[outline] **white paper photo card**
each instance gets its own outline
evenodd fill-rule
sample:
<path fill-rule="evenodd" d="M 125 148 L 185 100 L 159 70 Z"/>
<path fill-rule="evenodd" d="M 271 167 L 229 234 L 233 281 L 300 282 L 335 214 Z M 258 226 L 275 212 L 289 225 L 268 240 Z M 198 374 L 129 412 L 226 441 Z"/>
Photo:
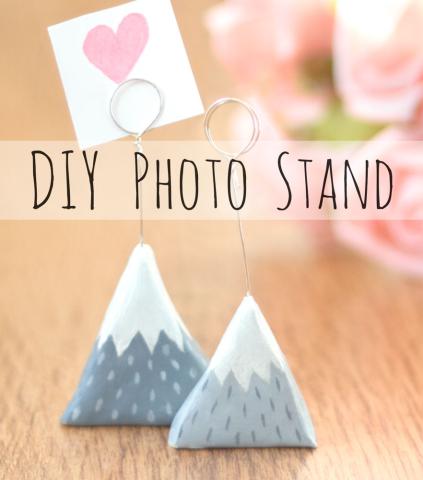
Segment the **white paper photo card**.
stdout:
<path fill-rule="evenodd" d="M 163 112 L 154 126 L 160 126 L 202 114 L 204 109 L 173 11 L 170 0 L 137 0 L 118 6 L 89 14 L 49 27 L 49 32 L 77 138 L 81 148 L 87 148 L 127 136 L 114 124 L 109 111 L 111 97 L 120 82 L 132 78 L 142 78 L 153 82 L 161 91 L 164 102 Z M 157 94 L 150 88 L 150 102 L 144 103 L 145 91 L 142 102 L 135 103 L 131 112 L 125 110 L 125 123 L 141 125 L 148 123 L 156 114 Z"/>

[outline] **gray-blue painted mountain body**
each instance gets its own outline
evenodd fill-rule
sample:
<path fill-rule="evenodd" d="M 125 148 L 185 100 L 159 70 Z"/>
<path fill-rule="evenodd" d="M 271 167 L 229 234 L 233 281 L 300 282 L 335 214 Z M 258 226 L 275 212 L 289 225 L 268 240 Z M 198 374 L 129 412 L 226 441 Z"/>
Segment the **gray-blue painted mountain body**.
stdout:
<path fill-rule="evenodd" d="M 121 357 L 117 355 L 112 336 L 99 349 L 96 342 L 83 373 L 78 387 L 62 418 L 62 423 L 70 425 L 121 425 L 126 424 L 169 425 L 180 406 L 205 370 L 206 363 L 195 342 L 184 334 L 184 351 L 180 350 L 176 344 L 162 331 L 152 354 L 141 334 L 137 333 Z"/>

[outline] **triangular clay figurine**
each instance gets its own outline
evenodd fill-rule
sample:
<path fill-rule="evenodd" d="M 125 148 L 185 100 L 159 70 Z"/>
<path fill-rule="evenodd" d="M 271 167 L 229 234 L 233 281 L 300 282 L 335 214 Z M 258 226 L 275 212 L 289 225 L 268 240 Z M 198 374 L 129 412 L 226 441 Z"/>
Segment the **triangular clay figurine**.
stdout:
<path fill-rule="evenodd" d="M 76 391 L 62 418 L 62 423 L 72 425 L 120 425 L 124 424 L 169 425 L 175 414 L 206 368 L 207 362 L 181 320 L 163 284 L 151 246 L 138 244 L 134 249 L 108 308 L 99 334 Z"/>
<path fill-rule="evenodd" d="M 246 296 L 238 308 L 205 372 L 174 418 L 169 435 L 169 444 L 176 448 L 267 447 L 316 447 L 314 428 L 304 401 L 287 363 L 267 323 L 253 297 Z"/>

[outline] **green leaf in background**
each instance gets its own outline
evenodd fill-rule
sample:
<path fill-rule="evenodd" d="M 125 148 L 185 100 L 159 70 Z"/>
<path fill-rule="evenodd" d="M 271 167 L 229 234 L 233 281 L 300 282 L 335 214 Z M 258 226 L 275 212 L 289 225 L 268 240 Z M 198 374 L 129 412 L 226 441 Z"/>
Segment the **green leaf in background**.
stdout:
<path fill-rule="evenodd" d="M 344 110 L 341 102 L 337 99 L 332 102 L 323 118 L 318 122 L 312 125 L 307 126 L 293 132 L 296 138 L 300 138 L 304 140 L 318 140 L 341 141 L 361 141 L 370 139 L 383 128 L 383 125 L 377 124 L 371 124 L 356 118 L 349 116 Z"/>

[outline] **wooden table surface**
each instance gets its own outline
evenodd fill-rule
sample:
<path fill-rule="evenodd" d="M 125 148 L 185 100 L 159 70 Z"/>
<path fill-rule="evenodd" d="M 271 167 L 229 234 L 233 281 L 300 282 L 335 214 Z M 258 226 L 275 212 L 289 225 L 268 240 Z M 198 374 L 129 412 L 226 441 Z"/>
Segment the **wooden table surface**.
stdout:
<path fill-rule="evenodd" d="M 167 446 L 167 428 L 128 427 L 106 428 L 70 428 L 59 425 L 59 417 L 74 390 L 119 275 L 137 238 L 138 226 L 133 222 L 4 222 L 0 224 L 1 245 L 0 258 L 1 283 L 0 288 L 0 477 L 7 479 L 243 479 L 337 479 L 382 480 L 423 478 L 422 444 L 423 404 L 423 299 L 421 282 L 402 279 L 343 251 L 315 254 L 297 245 L 295 251 L 287 246 L 284 224 L 250 223 L 246 225 L 254 294 L 285 353 L 307 401 L 315 423 L 319 445 L 315 451 L 296 449 L 252 449 L 201 451 L 177 451 Z M 207 353 L 211 355 L 243 293 L 239 248 L 235 223 L 148 223 L 147 238 L 154 247 L 167 288 L 188 327 Z"/>

